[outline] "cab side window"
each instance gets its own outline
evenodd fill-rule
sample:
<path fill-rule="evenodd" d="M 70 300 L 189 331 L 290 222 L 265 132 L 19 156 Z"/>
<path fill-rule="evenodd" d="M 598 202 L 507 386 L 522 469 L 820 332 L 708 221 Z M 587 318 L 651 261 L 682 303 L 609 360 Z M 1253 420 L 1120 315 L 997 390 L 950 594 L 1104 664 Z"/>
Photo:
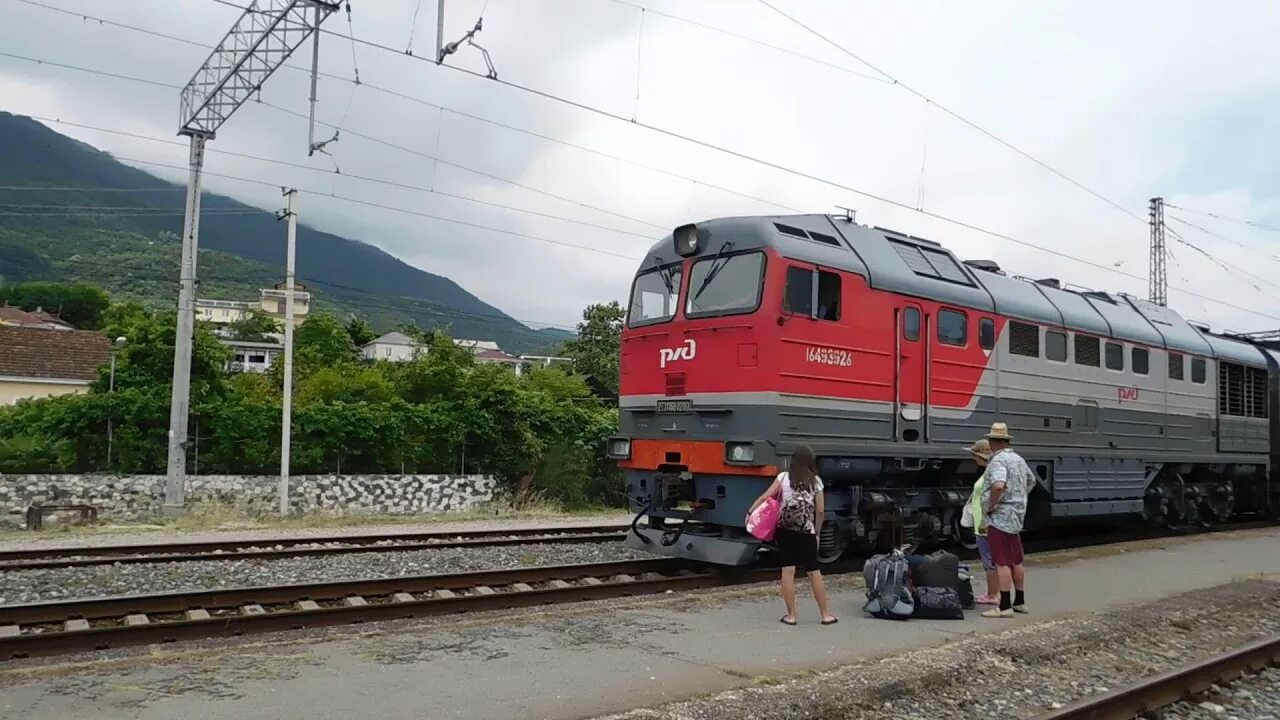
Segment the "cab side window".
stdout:
<path fill-rule="evenodd" d="M 940 343 L 963 347 L 967 342 L 967 318 L 963 313 L 951 310 L 941 310 L 938 315 L 938 339 Z"/>
<path fill-rule="evenodd" d="M 919 340 L 921 327 L 921 317 L 919 309 L 913 306 L 909 306 L 905 308 L 903 319 L 903 334 L 905 340 L 914 342 Z"/>
<path fill-rule="evenodd" d="M 840 276 L 833 272 L 797 267 L 788 267 L 786 276 L 783 305 L 783 312 L 807 316 L 817 320 L 836 321 L 840 319 L 842 313 L 841 293 L 842 285 Z"/>
<path fill-rule="evenodd" d="M 812 316 L 813 304 L 813 271 L 807 268 L 787 267 L 786 280 L 783 309 L 786 312 L 808 316 Z"/>
<path fill-rule="evenodd" d="M 818 278 L 818 286 L 816 314 L 817 319 L 821 320 L 838 321 L 841 316 L 841 277 L 836 273 L 818 270 L 816 274 Z"/>

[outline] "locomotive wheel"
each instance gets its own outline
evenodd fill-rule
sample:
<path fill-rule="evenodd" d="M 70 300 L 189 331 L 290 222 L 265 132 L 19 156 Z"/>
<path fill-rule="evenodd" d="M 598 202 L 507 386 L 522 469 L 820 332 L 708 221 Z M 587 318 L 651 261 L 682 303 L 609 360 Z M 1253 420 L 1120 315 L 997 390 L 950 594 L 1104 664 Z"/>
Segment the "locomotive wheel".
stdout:
<path fill-rule="evenodd" d="M 1235 500 L 1233 486 L 1230 480 L 1210 488 L 1207 493 L 1202 494 L 1200 513 L 1203 522 L 1208 521 L 1225 522 L 1231 518 Z"/>
<path fill-rule="evenodd" d="M 823 524 L 818 543 L 818 559 L 820 563 L 831 563 L 841 559 L 848 547 L 847 539 L 848 533 L 843 531 L 838 522 L 828 522 Z"/>

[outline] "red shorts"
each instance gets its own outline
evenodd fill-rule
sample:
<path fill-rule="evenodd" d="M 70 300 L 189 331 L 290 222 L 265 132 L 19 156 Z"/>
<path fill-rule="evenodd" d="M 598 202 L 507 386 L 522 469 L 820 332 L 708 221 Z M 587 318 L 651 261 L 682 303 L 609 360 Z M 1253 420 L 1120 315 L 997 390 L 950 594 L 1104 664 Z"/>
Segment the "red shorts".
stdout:
<path fill-rule="evenodd" d="M 987 541 L 990 549 L 991 559 L 996 566 L 1006 566 L 1010 567 L 1022 564 L 1024 559 L 1023 549 L 1020 534 L 1012 534 L 1004 532 L 993 526 L 987 526 Z"/>

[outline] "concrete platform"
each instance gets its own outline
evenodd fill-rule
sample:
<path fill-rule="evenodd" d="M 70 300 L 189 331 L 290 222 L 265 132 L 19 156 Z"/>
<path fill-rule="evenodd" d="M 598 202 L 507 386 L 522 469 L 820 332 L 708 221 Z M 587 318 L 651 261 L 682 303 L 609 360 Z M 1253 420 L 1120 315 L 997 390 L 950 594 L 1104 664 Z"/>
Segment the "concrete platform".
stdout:
<path fill-rule="evenodd" d="M 802 604 L 800 627 L 780 625 L 781 605 L 772 586 L 653 597 L 528 613 L 518 612 L 283 635 L 276 639 L 205 646 L 165 646 L 134 656 L 79 663 L 0 665 L 0 719 L 54 720 L 132 718 L 206 720 L 298 719 L 372 717 L 386 720 L 579 718 L 662 703 L 749 684 L 764 676 L 825 668 L 863 658 L 946 642 L 952 638 L 1139 602 L 1248 577 L 1280 573 L 1280 527 L 1038 556 L 1030 563 L 1028 597 L 1033 614 L 1008 620 L 926 621 L 891 623 L 861 617 L 861 592 L 848 579 L 831 582 L 834 608 L 843 620 L 833 627 L 821 627 L 811 600 Z"/>

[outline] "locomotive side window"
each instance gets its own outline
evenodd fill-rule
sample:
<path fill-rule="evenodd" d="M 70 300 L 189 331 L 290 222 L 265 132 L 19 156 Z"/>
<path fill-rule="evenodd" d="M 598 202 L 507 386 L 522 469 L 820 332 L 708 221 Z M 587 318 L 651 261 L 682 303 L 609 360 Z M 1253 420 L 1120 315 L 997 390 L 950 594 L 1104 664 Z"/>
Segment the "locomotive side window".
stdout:
<path fill-rule="evenodd" d="M 990 318 L 985 317 L 980 319 L 979 324 L 979 344 L 982 349 L 987 350 L 994 348 L 996 338 L 994 321 Z"/>
<path fill-rule="evenodd" d="M 1192 382 L 1198 384 L 1205 384 L 1206 380 L 1206 363 L 1204 359 L 1200 358 L 1193 358 L 1191 362 L 1191 372 Z"/>
<path fill-rule="evenodd" d="M 1123 346 L 1117 343 L 1107 342 L 1105 345 L 1105 356 L 1106 366 L 1108 370 L 1124 371 L 1124 357 Z"/>
<path fill-rule="evenodd" d="M 783 311 L 808 316 L 813 315 L 813 270 L 797 267 L 787 267 Z"/>
<path fill-rule="evenodd" d="M 1098 338 L 1085 335 L 1077 334 L 1074 337 L 1075 353 L 1075 364 L 1096 367 L 1100 367 L 1101 363 L 1100 358 L 1100 342 Z"/>
<path fill-rule="evenodd" d="M 1144 348 L 1138 348 L 1136 347 L 1132 349 L 1131 357 L 1132 369 L 1135 374 L 1140 375 L 1149 375 L 1149 351 Z"/>
<path fill-rule="evenodd" d="M 903 329 L 904 339 L 914 342 L 919 340 L 921 323 L 920 312 L 916 307 L 908 307 L 904 310 Z"/>
<path fill-rule="evenodd" d="M 1009 326 L 1009 350 L 1011 354 L 1038 358 L 1040 354 L 1040 328 L 1035 325 L 1010 321 Z"/>
<path fill-rule="evenodd" d="M 1067 337 L 1065 333 L 1048 330 L 1045 335 L 1045 348 L 1046 358 L 1051 361 L 1060 362 L 1066 362 L 1068 357 L 1067 342 Z"/>
<path fill-rule="evenodd" d="M 836 273 L 819 270 L 817 274 L 818 278 L 816 318 L 820 320 L 839 321 L 841 314 L 841 277 Z"/>
<path fill-rule="evenodd" d="M 682 278 L 682 268 L 678 264 L 668 267 L 643 273 L 636 278 L 628 313 L 628 324 L 632 327 L 668 321 L 675 315 Z"/>
<path fill-rule="evenodd" d="M 1184 380 L 1184 356 L 1180 354 L 1171 352 L 1168 356 L 1168 377 L 1172 380 Z"/>
<path fill-rule="evenodd" d="M 703 317 L 717 315 L 743 314 L 752 312 L 759 306 L 764 266 L 764 254 L 754 251 L 735 255 L 725 255 L 699 260 L 692 265 L 685 313 L 689 317 Z"/>
<path fill-rule="evenodd" d="M 806 316 L 820 320 L 836 321 L 840 319 L 841 311 L 841 279 L 839 275 L 832 272 L 793 267 L 787 269 L 783 311 Z M 817 276 L 816 288 L 814 281 Z"/>
<path fill-rule="evenodd" d="M 952 310 L 941 310 L 938 315 L 938 341 L 944 344 L 959 346 L 964 346 L 967 342 L 967 318 L 963 313 Z"/>

